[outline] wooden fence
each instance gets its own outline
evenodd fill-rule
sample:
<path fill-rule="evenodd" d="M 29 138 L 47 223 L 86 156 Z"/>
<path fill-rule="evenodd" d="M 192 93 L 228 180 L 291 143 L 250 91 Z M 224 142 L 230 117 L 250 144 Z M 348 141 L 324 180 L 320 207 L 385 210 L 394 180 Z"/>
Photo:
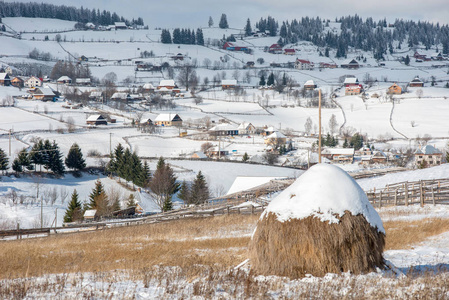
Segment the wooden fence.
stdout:
<path fill-rule="evenodd" d="M 439 204 L 449 204 L 449 179 L 438 179 L 434 180 L 423 180 L 412 182 L 404 182 L 387 185 L 384 189 L 366 191 L 369 200 L 374 207 L 391 206 L 407 206 L 413 204 L 419 204 L 423 206 L 426 204 L 430 204 L 434 205 Z"/>

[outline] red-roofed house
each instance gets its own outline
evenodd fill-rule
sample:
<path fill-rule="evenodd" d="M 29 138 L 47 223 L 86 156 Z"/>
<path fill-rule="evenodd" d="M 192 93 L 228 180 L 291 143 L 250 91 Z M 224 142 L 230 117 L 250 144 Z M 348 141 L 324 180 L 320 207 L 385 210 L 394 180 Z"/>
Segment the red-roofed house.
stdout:
<path fill-rule="evenodd" d="M 284 49 L 284 54 L 287 55 L 295 55 L 296 53 L 295 49 Z"/>
<path fill-rule="evenodd" d="M 295 63 L 295 68 L 301 70 L 312 70 L 314 67 L 313 63 L 308 60 L 298 59 L 297 59 Z"/>
<path fill-rule="evenodd" d="M 274 44 L 270 46 L 268 52 L 274 54 L 279 54 L 283 53 L 282 46 L 281 46 L 278 44 Z"/>

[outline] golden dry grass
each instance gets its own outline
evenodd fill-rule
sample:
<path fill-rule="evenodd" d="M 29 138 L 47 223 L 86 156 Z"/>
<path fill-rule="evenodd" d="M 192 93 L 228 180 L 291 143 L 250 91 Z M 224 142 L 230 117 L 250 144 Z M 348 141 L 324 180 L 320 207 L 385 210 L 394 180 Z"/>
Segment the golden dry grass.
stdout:
<path fill-rule="evenodd" d="M 237 265 L 248 257 L 247 247 L 252 233 L 259 217 L 258 215 L 235 215 L 196 219 L 188 219 L 165 223 L 108 229 L 103 231 L 57 235 L 46 238 L 0 242 L 0 279 L 9 278 L 20 278 L 47 274 L 62 273 L 105 271 L 120 269 L 140 272 L 155 265 L 181 266 L 190 278 L 195 277 L 199 267 L 209 267 L 215 270 L 226 270 Z M 439 219 L 426 219 L 426 220 L 406 222 L 385 222 L 386 233 L 386 249 L 404 249 L 423 241 L 427 238 L 449 230 L 449 220 Z"/>

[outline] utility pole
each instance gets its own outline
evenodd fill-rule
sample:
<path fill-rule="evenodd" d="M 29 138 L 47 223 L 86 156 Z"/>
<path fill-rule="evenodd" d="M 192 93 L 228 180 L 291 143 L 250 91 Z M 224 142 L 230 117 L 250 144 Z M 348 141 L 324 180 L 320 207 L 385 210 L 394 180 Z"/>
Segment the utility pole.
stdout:
<path fill-rule="evenodd" d="M 319 143 L 318 147 L 319 163 L 323 162 L 322 161 L 321 154 L 321 141 L 322 137 L 321 122 L 321 89 L 319 89 Z"/>
<path fill-rule="evenodd" d="M 43 198 L 41 195 L 41 230 L 43 227 Z"/>
<path fill-rule="evenodd" d="M 112 133 L 109 133 L 110 137 L 110 158 L 112 158 Z"/>
<path fill-rule="evenodd" d="M 11 156 L 11 135 L 12 131 L 10 128 L 9 133 L 9 156 Z"/>

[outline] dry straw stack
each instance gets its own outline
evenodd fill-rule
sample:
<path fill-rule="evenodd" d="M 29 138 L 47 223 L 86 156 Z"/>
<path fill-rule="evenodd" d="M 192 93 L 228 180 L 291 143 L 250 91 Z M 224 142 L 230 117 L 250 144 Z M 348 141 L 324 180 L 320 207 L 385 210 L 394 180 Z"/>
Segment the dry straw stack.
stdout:
<path fill-rule="evenodd" d="M 252 267 L 258 274 L 286 276 L 293 278 L 300 278 L 308 274 L 316 276 L 323 276 L 327 273 L 349 272 L 356 274 L 366 273 L 384 267 L 384 260 L 382 255 L 385 244 L 385 232 L 380 218 L 357 183 L 345 172 L 335 166 L 320 164 L 313 167 L 305 173 L 293 184 L 272 201 L 260 218 L 250 243 L 250 255 Z"/>

